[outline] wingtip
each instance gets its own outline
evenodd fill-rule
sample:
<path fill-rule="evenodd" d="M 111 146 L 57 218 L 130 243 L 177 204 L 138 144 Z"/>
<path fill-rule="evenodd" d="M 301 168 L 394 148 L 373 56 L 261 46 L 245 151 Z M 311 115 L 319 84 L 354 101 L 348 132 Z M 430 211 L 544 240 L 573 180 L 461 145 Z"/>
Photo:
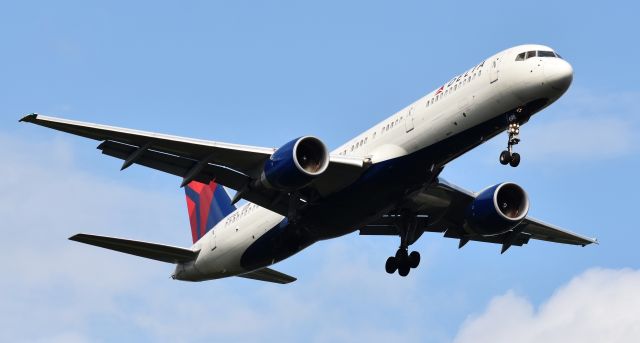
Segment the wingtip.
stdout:
<path fill-rule="evenodd" d="M 37 118 L 38 114 L 36 113 L 32 113 L 23 117 L 18 121 L 21 122 L 34 122 Z"/>
<path fill-rule="evenodd" d="M 76 234 L 68 238 L 68 240 L 75 241 L 79 241 L 82 236 L 84 235 L 82 234 Z"/>

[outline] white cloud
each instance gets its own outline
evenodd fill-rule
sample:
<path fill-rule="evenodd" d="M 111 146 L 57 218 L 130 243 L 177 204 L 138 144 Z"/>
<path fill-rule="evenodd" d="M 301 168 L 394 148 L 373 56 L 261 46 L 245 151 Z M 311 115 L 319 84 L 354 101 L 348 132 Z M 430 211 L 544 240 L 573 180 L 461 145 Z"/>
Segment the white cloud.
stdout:
<path fill-rule="evenodd" d="M 640 271 L 628 269 L 616 270 L 595 268 L 587 271 L 560 288 L 543 304 L 537 309 L 526 299 L 511 291 L 501 296 L 492 299 L 484 312 L 467 320 L 462 326 L 454 342 L 458 343 L 507 342 L 543 342 L 547 343 L 562 342 L 640 342 Z"/>
<path fill-rule="evenodd" d="M 170 204 L 155 194 L 133 189 L 80 172 L 73 167 L 73 152 L 68 144 L 60 140 L 32 142 L 0 133 L 0 158 L 3 162 L 0 166 L 0 209 L 1 227 L 0 253 L 3 263 L 3 276 L 0 280 L 0 320 L 4 323 L 0 334 L 0 341 L 31 340 L 62 341 L 85 341 L 87 327 L 96 316 L 115 315 L 119 312 L 117 297 L 124 293 L 137 290 L 143 280 L 150 278 L 155 268 L 165 267 L 163 276 L 169 276 L 170 267 L 157 265 L 151 269 L 140 260 L 128 264 L 114 263 L 117 254 L 100 251 L 66 240 L 69 236 L 80 231 L 99 232 L 107 234 L 125 234 L 137 236 L 132 229 L 151 225 L 158 220 L 149 215 L 158 211 L 171 212 Z M 185 228 L 182 235 L 189 235 Z"/>

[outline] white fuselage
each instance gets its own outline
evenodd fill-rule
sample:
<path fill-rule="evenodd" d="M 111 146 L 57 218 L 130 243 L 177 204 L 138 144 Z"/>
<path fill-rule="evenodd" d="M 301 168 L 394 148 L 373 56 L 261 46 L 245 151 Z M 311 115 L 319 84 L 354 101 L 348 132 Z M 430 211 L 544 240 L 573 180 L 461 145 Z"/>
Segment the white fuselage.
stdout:
<path fill-rule="evenodd" d="M 333 151 L 332 155 L 355 156 L 368 159 L 374 164 L 407 155 L 456 135 L 536 99 L 544 98 L 549 100 L 545 106 L 556 100 L 566 91 L 572 75 L 572 67 L 561 58 L 537 57 L 516 61 L 518 55 L 527 51 L 553 51 L 549 47 L 538 45 L 524 45 L 508 49 L 497 54 L 452 79 L 440 87 L 350 140 Z M 242 206 L 223 220 L 192 246 L 192 250 L 200 250 L 197 261 L 177 266 L 175 275 L 184 280 L 206 280 L 247 273 L 240 263 L 241 256 L 252 243 L 281 222 L 285 217 L 253 204 L 249 203 Z"/>

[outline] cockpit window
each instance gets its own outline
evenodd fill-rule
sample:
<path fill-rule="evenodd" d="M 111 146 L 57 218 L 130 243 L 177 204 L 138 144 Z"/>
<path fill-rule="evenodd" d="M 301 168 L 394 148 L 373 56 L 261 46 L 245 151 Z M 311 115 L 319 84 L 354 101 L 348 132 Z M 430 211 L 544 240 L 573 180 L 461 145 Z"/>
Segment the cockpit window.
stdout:
<path fill-rule="evenodd" d="M 539 57 L 553 57 L 562 58 L 560 55 L 552 51 L 527 51 L 529 52 L 524 53 L 526 52 L 521 53 L 516 56 L 515 61 L 521 61 L 534 57 L 538 56 Z"/>

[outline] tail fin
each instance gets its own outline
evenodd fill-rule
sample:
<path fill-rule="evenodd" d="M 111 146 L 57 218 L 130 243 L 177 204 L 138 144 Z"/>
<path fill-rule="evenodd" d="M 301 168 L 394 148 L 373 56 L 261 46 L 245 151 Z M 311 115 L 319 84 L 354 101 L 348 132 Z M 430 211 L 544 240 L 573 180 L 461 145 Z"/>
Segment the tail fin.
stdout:
<path fill-rule="evenodd" d="M 208 185 L 195 181 L 191 181 L 185 188 L 186 198 L 193 241 L 195 243 L 224 218 L 236 209 L 223 187 L 212 181 Z"/>

